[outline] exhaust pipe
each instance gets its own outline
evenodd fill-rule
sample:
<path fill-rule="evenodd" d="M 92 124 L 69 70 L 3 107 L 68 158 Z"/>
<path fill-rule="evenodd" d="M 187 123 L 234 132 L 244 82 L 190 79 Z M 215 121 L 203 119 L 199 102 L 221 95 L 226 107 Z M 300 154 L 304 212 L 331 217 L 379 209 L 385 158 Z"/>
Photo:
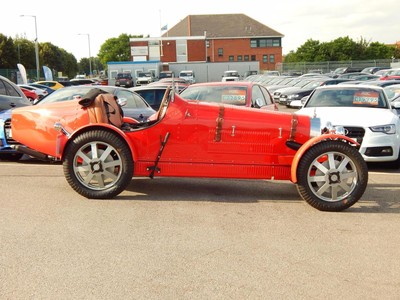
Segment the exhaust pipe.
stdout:
<path fill-rule="evenodd" d="M 17 151 L 24 154 L 31 156 L 44 161 L 48 161 L 51 160 L 51 157 L 45 154 L 41 153 L 22 145 L 12 145 L 11 147 Z"/>

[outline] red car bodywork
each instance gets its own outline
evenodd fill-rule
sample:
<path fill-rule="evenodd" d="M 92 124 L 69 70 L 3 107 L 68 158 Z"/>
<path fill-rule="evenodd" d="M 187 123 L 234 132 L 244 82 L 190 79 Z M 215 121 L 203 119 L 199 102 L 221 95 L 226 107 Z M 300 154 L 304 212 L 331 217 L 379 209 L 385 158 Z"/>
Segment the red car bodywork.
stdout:
<path fill-rule="evenodd" d="M 34 102 L 32 101 L 38 98 L 38 96 L 36 92 L 35 92 L 22 87 L 20 87 L 20 88 L 27 98 L 32 102 Z"/>
<path fill-rule="evenodd" d="M 183 91 L 181 92 L 181 96 L 186 99 L 194 99 L 198 100 L 216 102 L 241 106 L 252 107 L 257 107 L 263 109 L 278 111 L 278 107 L 269 91 L 263 85 L 248 81 L 230 81 L 226 82 L 211 82 L 192 84 Z M 261 101 L 260 104 L 257 104 L 257 98 Z"/>
<path fill-rule="evenodd" d="M 65 157 L 70 155 L 66 149 L 80 137 L 91 132 L 110 132 L 121 140 L 124 148 L 128 148 L 133 161 L 133 176 L 155 176 L 264 179 L 290 180 L 296 183 L 299 180 L 297 170 L 302 158 L 314 145 L 326 140 L 342 140 L 341 144 L 354 143 L 350 138 L 333 134 L 320 135 L 320 125 L 317 119 L 288 113 L 253 109 L 231 105 L 186 100 L 175 94 L 169 99 L 168 106 L 162 104 L 158 113 L 149 123 L 134 123 L 123 129 L 104 123 L 91 124 L 86 110 L 75 100 L 16 109 L 12 113 L 12 128 L 13 138 L 28 147 L 53 158 L 65 161 Z M 341 207 L 327 208 L 325 210 L 339 210 L 349 207 L 345 198 Z M 357 164 L 365 164 L 360 154 Z M 328 160 L 324 157 L 320 163 Z M 337 178 L 336 172 L 332 178 Z"/>
<path fill-rule="evenodd" d="M 160 140 L 170 131 L 170 136 L 159 164 L 161 176 L 190 176 L 236 178 L 290 179 L 290 169 L 296 151 L 287 147 L 284 142 L 289 138 L 293 115 L 289 113 L 266 114 L 260 110 L 255 111 L 227 105 L 221 117 L 219 104 L 183 100 L 176 95 L 170 106 L 168 112 L 161 122 L 156 123 L 149 128 L 147 126 L 131 132 L 126 132 L 107 124 L 90 124 L 86 111 L 80 107 L 77 100 L 31 107 L 28 114 L 20 110 L 14 112 L 12 122 L 14 139 L 29 147 L 58 159 L 62 159 L 62 154 L 68 139 L 54 128 L 55 122 L 62 122 L 65 129 L 73 135 L 78 131 L 88 129 L 94 126 L 102 126 L 118 132 L 128 141 L 135 163 L 134 176 L 145 176 L 150 174 L 148 168 L 156 159 L 160 146 Z M 310 121 L 308 117 L 299 116 L 296 134 L 296 142 L 302 144 L 310 139 Z M 220 132 L 220 140 L 216 141 L 218 133 L 216 120 L 223 117 L 223 126 Z M 282 124 L 279 128 L 275 124 Z"/>

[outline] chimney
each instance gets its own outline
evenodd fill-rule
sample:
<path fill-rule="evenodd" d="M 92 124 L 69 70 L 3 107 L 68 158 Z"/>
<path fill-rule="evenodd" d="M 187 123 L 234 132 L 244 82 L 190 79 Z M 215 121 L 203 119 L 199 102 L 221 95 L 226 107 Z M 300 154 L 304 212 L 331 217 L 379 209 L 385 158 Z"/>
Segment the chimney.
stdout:
<path fill-rule="evenodd" d="M 189 14 L 188 17 L 188 36 L 191 36 L 191 18 Z"/>

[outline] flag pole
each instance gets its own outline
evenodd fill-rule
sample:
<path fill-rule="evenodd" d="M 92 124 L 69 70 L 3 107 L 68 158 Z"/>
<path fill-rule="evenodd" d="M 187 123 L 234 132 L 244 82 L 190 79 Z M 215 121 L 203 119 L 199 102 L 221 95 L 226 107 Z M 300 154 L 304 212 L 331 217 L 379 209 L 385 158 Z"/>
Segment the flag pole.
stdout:
<path fill-rule="evenodd" d="M 162 35 L 161 14 L 161 10 L 159 10 L 160 18 L 160 42 L 161 46 L 160 44 L 160 55 L 162 58 L 163 54 L 163 48 Z"/>

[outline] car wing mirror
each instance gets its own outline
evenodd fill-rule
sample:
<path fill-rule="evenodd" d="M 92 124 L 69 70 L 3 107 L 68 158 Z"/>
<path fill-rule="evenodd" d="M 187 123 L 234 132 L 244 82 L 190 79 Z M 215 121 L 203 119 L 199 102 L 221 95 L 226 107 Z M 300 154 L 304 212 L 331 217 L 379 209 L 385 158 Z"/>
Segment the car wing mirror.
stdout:
<path fill-rule="evenodd" d="M 264 103 L 262 99 L 260 98 L 258 98 L 255 100 L 256 108 L 260 108 L 264 106 Z"/>
<path fill-rule="evenodd" d="M 127 99 L 125 98 L 118 98 L 117 101 L 118 104 L 122 107 L 126 105 L 127 103 Z"/>

